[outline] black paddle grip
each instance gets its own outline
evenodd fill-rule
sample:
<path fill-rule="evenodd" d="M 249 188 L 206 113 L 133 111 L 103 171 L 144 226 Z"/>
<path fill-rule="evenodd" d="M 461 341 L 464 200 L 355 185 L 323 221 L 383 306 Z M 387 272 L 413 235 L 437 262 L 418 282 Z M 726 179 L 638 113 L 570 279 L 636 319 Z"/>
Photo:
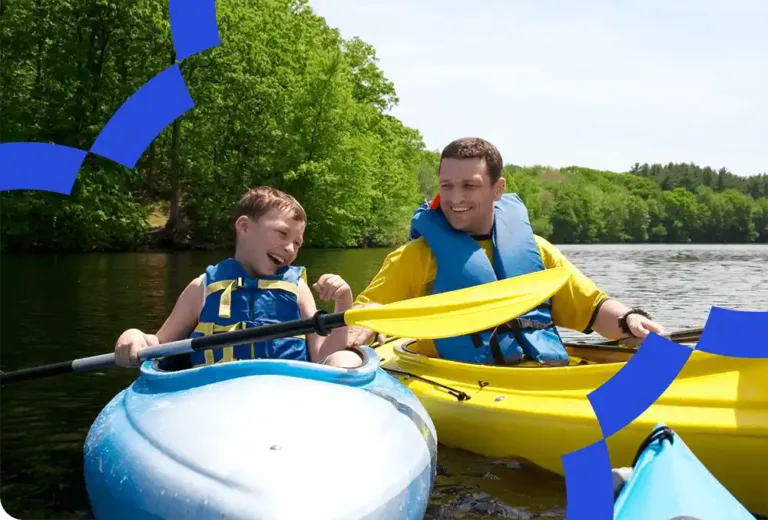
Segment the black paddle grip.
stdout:
<path fill-rule="evenodd" d="M 4 373 L 0 373 L 0 385 L 10 382 L 20 381 L 25 380 L 68 373 L 73 372 L 72 361 L 67 361 L 36 367 L 16 370 L 12 372 Z"/>

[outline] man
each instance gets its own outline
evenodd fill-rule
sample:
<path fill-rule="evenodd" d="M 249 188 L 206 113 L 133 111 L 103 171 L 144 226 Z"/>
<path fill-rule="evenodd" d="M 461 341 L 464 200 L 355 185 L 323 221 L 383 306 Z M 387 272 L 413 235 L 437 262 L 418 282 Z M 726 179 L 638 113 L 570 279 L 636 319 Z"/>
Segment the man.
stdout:
<path fill-rule="evenodd" d="M 572 273 L 565 285 L 548 301 L 517 319 L 494 330 L 459 338 L 449 338 L 419 343 L 418 350 L 425 354 L 452 360 L 483 364 L 512 365 L 531 361 L 548 367 L 568 364 L 569 359 L 555 325 L 589 333 L 596 331 L 609 340 L 634 336 L 639 343 L 650 331 L 662 334 L 665 330 L 641 309 L 631 309 L 609 297 L 575 267 L 549 241 L 533 234 L 525 207 L 515 194 L 505 194 L 505 180 L 502 176 L 503 163 L 500 153 L 491 143 L 479 138 L 462 138 L 451 143 L 443 150 L 439 167 L 439 194 L 431 204 L 420 207 L 412 219 L 411 241 L 389 254 L 379 272 L 356 300 L 356 306 L 374 306 L 475 285 L 556 267 L 565 267 Z M 348 345 L 370 344 L 376 333 L 361 327 L 350 327 Z"/>

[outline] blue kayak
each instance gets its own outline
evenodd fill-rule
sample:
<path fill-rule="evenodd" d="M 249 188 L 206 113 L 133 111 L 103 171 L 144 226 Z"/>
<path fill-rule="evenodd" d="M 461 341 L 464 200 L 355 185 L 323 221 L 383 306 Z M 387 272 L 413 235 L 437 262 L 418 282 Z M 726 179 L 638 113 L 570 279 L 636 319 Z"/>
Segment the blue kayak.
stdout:
<path fill-rule="evenodd" d="M 755 520 L 754 516 L 722 485 L 696 457 L 678 435 L 664 424 L 659 424 L 640 447 L 634 463 L 632 474 L 616 499 L 614 506 L 614 520 L 646 520 L 650 519 L 669 520 Z"/>
<path fill-rule="evenodd" d="M 436 473 L 437 438 L 432 421 L 423 406 L 405 386 L 380 369 L 377 353 L 363 346 L 364 366 L 354 369 L 343 369 L 305 362 L 276 360 L 237 361 L 182 370 L 165 369 L 163 361 L 143 362 L 137 380 L 111 400 L 91 426 L 84 447 L 85 482 L 94 516 L 98 519 L 120 520 L 177 519 L 420 519 L 424 516 Z"/>

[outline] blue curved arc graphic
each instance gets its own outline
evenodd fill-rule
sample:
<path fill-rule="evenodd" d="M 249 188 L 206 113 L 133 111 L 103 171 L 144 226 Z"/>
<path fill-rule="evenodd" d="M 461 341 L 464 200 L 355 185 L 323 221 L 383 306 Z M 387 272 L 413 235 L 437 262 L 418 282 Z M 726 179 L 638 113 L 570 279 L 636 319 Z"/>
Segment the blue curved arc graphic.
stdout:
<path fill-rule="evenodd" d="M 696 349 L 705 352 L 722 356 L 741 358 L 768 358 L 768 312 L 746 311 L 733 310 L 716 307 L 712 307 L 700 339 L 697 343 Z M 768 265 L 765 272 L 768 273 Z"/>
<path fill-rule="evenodd" d="M 611 378 L 588 395 L 604 436 L 607 438 L 620 430 L 640 415 L 658 399 L 674 380 L 682 369 L 693 351 L 691 348 L 676 343 L 652 333 L 644 341 L 642 345 L 627 363 Z"/>
<path fill-rule="evenodd" d="M 221 44 L 217 23 L 215 0 L 169 0 L 169 11 L 171 31 L 177 60 L 182 61 L 190 56 L 217 46 Z"/>
<path fill-rule="evenodd" d="M 115 161 L 130 169 L 134 167 L 139 158 L 154 139 L 175 120 L 195 106 L 187 88 L 177 63 L 161 72 L 138 89 L 113 115 L 97 137 L 89 151 Z"/>
<path fill-rule="evenodd" d="M 565 475 L 566 493 L 566 519 L 571 520 L 611 520 L 613 516 L 613 485 L 610 458 L 604 438 L 593 444 L 562 456 L 562 461 Z"/>
<path fill-rule="evenodd" d="M 70 195 L 71 191 L 87 152 L 76 148 L 49 143 L 35 142 L 10 142 L 0 144 L 0 191 L 23 190 L 47 191 Z"/>

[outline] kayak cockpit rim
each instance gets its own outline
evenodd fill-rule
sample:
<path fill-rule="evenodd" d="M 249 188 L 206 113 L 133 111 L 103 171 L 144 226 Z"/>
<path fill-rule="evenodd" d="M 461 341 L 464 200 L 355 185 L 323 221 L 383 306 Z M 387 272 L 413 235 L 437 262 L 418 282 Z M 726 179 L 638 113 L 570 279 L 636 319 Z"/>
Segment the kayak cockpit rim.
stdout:
<path fill-rule="evenodd" d="M 361 365 L 353 368 L 342 368 L 307 361 L 272 359 L 238 360 L 194 367 L 178 363 L 178 360 L 158 359 L 145 361 L 140 367 L 140 374 L 134 385 L 138 389 L 143 388 L 147 391 L 176 391 L 242 377 L 265 375 L 291 376 L 352 386 L 362 386 L 373 380 L 380 365 L 380 358 L 374 350 L 366 346 L 361 347 L 351 347 L 362 359 Z"/>

